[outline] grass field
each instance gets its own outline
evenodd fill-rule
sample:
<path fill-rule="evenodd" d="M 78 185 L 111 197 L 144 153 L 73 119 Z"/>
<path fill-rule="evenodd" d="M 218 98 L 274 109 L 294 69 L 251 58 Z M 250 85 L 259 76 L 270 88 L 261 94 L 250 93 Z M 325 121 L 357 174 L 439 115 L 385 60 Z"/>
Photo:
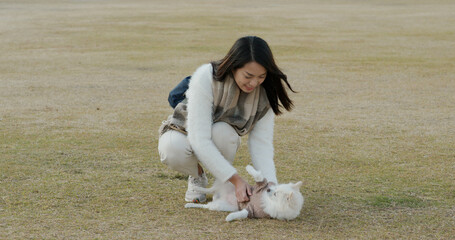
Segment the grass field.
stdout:
<path fill-rule="evenodd" d="M 451 1 L 389 0 L 291 1 L 151 1 L 1 0 L 0 5 L 0 239 L 453 239 L 455 232 L 455 4 Z M 257 34 L 269 42 L 278 63 L 298 93 L 291 95 L 296 109 L 277 118 L 275 125 L 275 157 L 278 179 L 282 182 L 303 180 L 302 194 L 307 198 L 301 214 L 295 221 L 254 220 L 226 223 L 224 213 L 183 208 L 186 177 L 168 169 L 158 159 L 157 146 L 159 125 L 171 111 L 166 101 L 168 92 L 179 80 L 193 72 L 199 65 L 222 57 L 238 37 Z M 249 162 L 245 138 L 234 164 L 246 178 L 244 168 Z"/>

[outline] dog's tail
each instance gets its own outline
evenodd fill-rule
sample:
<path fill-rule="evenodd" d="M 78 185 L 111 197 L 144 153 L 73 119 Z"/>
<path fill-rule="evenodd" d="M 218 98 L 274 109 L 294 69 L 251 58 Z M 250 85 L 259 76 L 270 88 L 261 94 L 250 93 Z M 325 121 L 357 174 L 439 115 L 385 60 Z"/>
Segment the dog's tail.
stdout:
<path fill-rule="evenodd" d="M 198 192 L 200 193 L 207 194 L 212 194 L 216 192 L 216 190 L 220 188 L 220 186 L 224 183 L 218 182 L 220 181 L 215 181 L 211 187 L 209 188 L 205 188 L 197 186 L 193 186 L 193 189 Z"/>
<path fill-rule="evenodd" d="M 193 190 L 195 190 L 197 192 L 205 194 L 211 194 L 215 192 L 216 188 L 216 187 L 214 184 L 213 186 L 209 188 L 205 188 L 196 186 L 193 186 Z"/>

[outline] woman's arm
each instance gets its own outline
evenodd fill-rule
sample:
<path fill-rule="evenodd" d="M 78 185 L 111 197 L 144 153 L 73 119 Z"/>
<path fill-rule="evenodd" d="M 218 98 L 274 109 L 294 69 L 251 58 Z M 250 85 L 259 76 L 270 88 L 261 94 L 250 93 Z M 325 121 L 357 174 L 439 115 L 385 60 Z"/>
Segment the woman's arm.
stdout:
<path fill-rule="evenodd" d="M 195 154 L 199 161 L 218 179 L 224 182 L 229 180 L 237 171 L 222 155 L 212 140 L 212 113 L 213 109 L 212 74 L 212 68 L 211 64 L 205 64 L 197 69 L 195 73 L 192 76 L 187 94 L 188 98 L 188 119 L 187 123 L 188 139 Z"/>
<path fill-rule="evenodd" d="M 274 128 L 274 113 L 272 109 L 269 109 L 265 116 L 260 119 L 255 125 L 253 129 L 249 134 L 248 145 L 253 165 L 255 169 L 259 170 L 268 181 L 271 182 L 277 183 L 276 172 L 273 158 L 274 158 L 273 136 Z"/>

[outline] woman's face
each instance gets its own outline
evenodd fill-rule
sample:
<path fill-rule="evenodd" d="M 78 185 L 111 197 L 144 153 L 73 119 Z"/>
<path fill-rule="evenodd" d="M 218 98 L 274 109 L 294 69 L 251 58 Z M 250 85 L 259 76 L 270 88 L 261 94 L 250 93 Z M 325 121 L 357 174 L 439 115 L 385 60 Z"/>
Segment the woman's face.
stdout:
<path fill-rule="evenodd" d="M 267 73 L 266 69 L 261 65 L 256 62 L 253 61 L 246 64 L 241 68 L 234 70 L 233 73 L 235 81 L 240 89 L 244 92 L 249 93 L 253 91 L 254 89 L 262 84 L 266 77 Z"/>

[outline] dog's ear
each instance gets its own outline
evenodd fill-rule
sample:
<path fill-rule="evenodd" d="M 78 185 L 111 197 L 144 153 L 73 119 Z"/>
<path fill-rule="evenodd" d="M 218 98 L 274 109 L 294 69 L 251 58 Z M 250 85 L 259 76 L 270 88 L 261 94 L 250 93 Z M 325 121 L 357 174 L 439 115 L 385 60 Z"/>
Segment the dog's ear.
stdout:
<path fill-rule="evenodd" d="M 293 193 L 294 192 L 292 192 L 288 194 L 287 197 L 287 201 L 290 201 L 291 197 L 292 199 Z"/>
<path fill-rule="evenodd" d="M 296 190 L 299 190 L 302 185 L 302 182 L 300 181 L 292 185 L 292 188 Z"/>

